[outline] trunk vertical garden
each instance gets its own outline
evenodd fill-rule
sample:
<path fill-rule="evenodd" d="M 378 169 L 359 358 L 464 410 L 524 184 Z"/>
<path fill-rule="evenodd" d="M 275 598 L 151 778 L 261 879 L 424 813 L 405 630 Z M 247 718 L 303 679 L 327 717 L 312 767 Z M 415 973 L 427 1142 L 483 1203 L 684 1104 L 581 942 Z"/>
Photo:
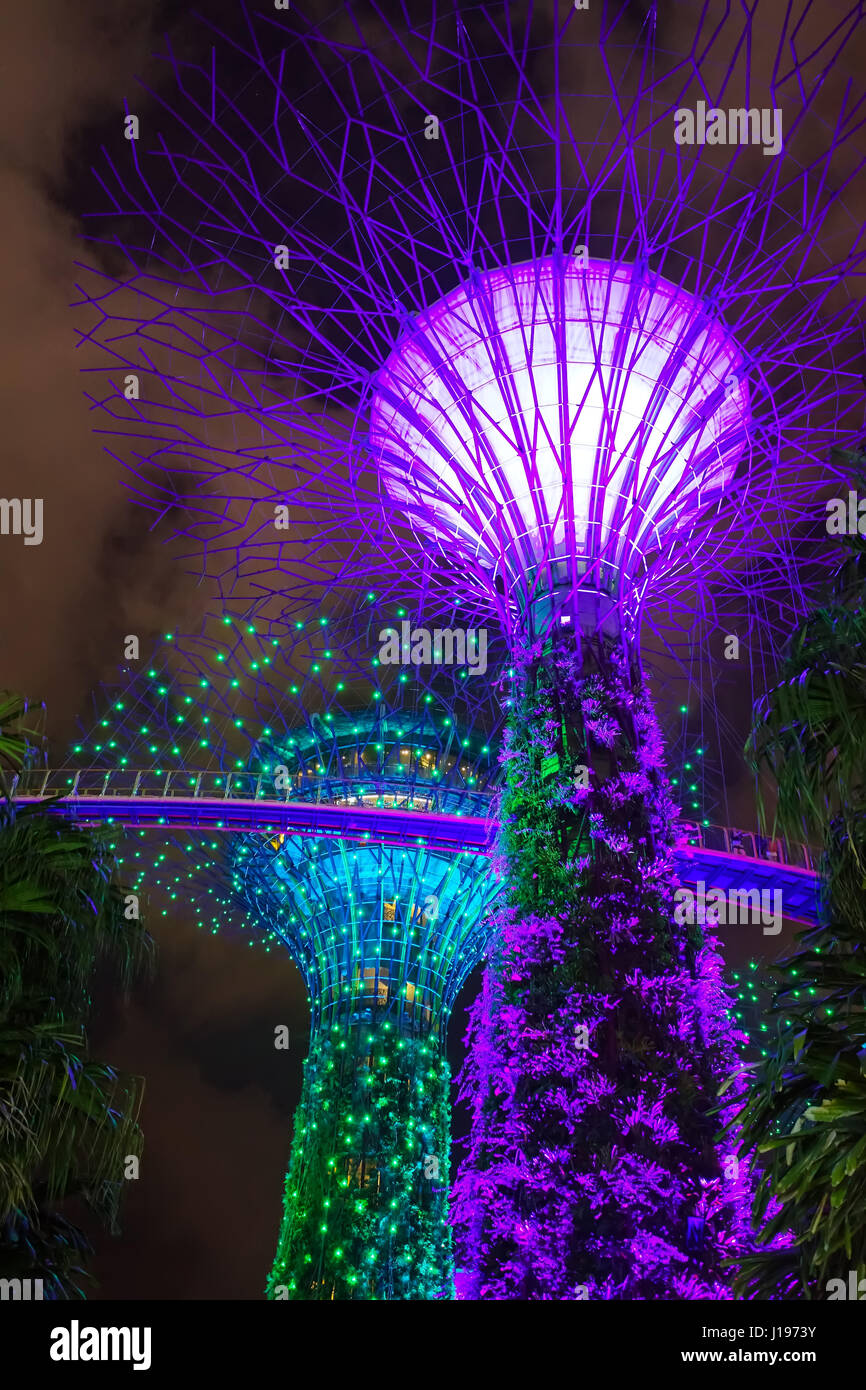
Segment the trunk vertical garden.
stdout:
<path fill-rule="evenodd" d="M 528 647 L 516 668 L 518 688 L 507 740 L 500 851 L 508 892 L 500 917 L 500 943 L 471 1023 L 472 1049 L 461 1081 L 474 1115 L 470 1152 L 457 1181 L 456 1219 L 470 1291 L 477 1297 L 507 1299 L 666 1299 L 726 1297 L 729 1286 L 721 1261 L 736 1248 L 742 1195 L 736 1160 L 716 1148 L 718 1088 L 736 1065 L 735 1040 L 715 942 L 698 927 L 674 921 L 676 809 L 669 795 L 661 738 L 640 666 L 619 647 L 557 628 L 545 646 Z"/>

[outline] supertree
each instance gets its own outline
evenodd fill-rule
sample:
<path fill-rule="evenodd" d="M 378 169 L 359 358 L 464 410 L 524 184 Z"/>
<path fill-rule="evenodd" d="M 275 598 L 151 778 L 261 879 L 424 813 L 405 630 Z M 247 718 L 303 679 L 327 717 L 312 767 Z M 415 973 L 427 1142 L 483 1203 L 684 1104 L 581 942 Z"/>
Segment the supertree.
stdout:
<path fill-rule="evenodd" d="M 267 1295 L 276 1299 L 422 1299 L 452 1297 L 452 1240 L 448 1212 L 451 1106 L 444 1034 L 459 987 L 488 949 L 490 911 L 500 887 L 488 858 L 467 852 L 442 853 L 416 839 L 394 844 L 295 836 L 268 824 L 264 805 L 250 833 L 172 831 L 168 844 L 150 830 L 134 855 L 121 854 L 138 871 L 132 885 L 194 902 L 198 924 L 211 931 L 231 921 L 269 949 L 286 948 L 303 975 L 311 1008 L 311 1036 L 286 1181 L 284 1219 Z M 130 667 L 94 696 L 98 717 L 75 746 L 66 775 L 84 797 L 111 782 L 112 796 L 136 786 L 136 795 L 198 795 L 247 803 L 284 801 L 376 806 L 449 815 L 488 815 L 499 774 L 496 753 L 502 717 L 486 686 L 463 667 L 424 672 L 370 658 L 366 630 L 378 631 L 386 611 L 365 599 L 365 613 L 349 622 L 323 617 L 268 622 L 259 615 L 212 617 L 193 635 L 169 634 L 146 666 Z"/>
<path fill-rule="evenodd" d="M 476 1112 L 472 1152 L 457 1198 L 476 1292 L 500 1297 L 698 1297 L 721 1293 L 720 1261 L 740 1237 L 736 1203 L 725 1199 L 711 1107 L 734 1054 L 712 939 L 672 916 L 675 815 L 641 649 L 662 671 L 710 670 L 714 636 L 747 644 L 752 685 L 760 682 L 830 547 L 819 531 L 822 496 L 841 485 L 826 450 L 858 436 L 862 341 L 854 286 L 864 264 L 864 233 L 844 201 L 863 164 L 856 147 L 863 111 L 845 71 L 862 3 L 828 20 L 816 3 L 794 6 L 760 4 L 738 14 L 706 2 L 668 31 L 655 4 L 635 26 L 633 5 L 447 8 L 421 20 L 374 3 L 315 25 L 300 15 L 247 15 L 204 64 L 168 55 L 180 92 L 157 135 L 132 142 L 132 168 L 109 157 L 100 170 L 111 228 L 93 238 L 122 251 L 134 271 L 98 271 L 85 289 L 112 386 L 94 400 L 147 505 L 161 513 L 182 506 L 184 525 L 232 604 L 257 592 L 357 583 L 363 574 L 388 592 L 400 576 L 429 616 L 454 605 L 497 619 L 514 655 L 500 862 L 510 885 L 500 953 L 480 1009 L 467 1085 Z"/>

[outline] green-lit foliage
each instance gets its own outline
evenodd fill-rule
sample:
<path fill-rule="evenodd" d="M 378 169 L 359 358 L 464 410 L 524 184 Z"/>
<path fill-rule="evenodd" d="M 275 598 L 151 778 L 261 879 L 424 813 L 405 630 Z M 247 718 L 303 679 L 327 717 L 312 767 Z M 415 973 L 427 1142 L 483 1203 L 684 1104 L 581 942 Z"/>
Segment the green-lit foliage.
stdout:
<path fill-rule="evenodd" d="M 387 1022 L 333 1028 L 329 1034 L 315 1036 L 306 1062 L 302 1099 L 296 1114 L 280 1241 L 267 1292 L 271 1299 L 320 1300 L 427 1300 L 453 1297 L 451 1238 L 446 1202 L 449 1179 L 449 1076 L 447 1063 L 435 1041 L 404 1037 Z"/>

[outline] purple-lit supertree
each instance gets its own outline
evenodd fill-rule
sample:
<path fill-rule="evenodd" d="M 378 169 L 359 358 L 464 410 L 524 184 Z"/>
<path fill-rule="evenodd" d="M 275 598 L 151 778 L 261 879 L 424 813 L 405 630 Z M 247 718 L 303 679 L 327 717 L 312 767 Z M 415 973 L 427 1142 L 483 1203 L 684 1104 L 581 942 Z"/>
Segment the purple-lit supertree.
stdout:
<path fill-rule="evenodd" d="M 829 445 L 857 438 L 861 381 L 860 303 L 849 294 L 866 261 L 863 229 L 845 203 L 863 164 L 856 147 L 864 105 L 846 76 L 863 4 L 827 18 L 820 5 L 759 3 L 738 14 L 705 2 L 667 32 L 657 5 L 636 25 L 633 6 L 616 1 L 585 12 L 565 4 L 448 9 L 393 22 L 377 3 L 314 25 L 298 13 L 242 17 L 205 64 L 170 58 L 181 91 L 123 164 L 109 158 L 100 170 L 110 228 L 93 236 L 123 250 L 135 273 L 95 272 L 86 289 L 111 388 L 92 396 L 147 505 L 161 513 L 182 506 L 183 525 L 232 605 L 256 593 L 371 581 L 391 593 L 398 581 L 430 617 L 454 604 L 498 620 L 514 655 L 501 859 L 511 889 L 499 953 L 479 1009 L 467 1084 L 477 1123 L 457 1197 L 472 1291 L 492 1297 L 708 1297 L 724 1292 L 720 1261 L 740 1240 L 737 1192 L 713 1139 L 716 1091 L 734 1056 L 712 940 L 672 918 L 674 815 L 641 650 L 663 671 L 709 666 L 711 638 L 724 632 L 744 645 L 756 686 L 828 552 L 820 498 L 844 486 L 827 461 Z"/>

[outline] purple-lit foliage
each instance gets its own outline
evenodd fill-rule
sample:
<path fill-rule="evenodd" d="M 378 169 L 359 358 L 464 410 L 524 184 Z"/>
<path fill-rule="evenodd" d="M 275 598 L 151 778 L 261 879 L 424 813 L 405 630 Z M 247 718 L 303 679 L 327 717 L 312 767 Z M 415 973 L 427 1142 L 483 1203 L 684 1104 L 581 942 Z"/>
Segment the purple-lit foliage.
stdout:
<path fill-rule="evenodd" d="M 472 1045 L 461 1083 L 473 1114 L 469 1151 L 455 1186 L 455 1216 L 464 1259 L 463 1296 L 514 1299 L 636 1299 L 729 1297 L 723 1259 L 741 1252 L 747 1229 L 747 1169 L 730 1138 L 723 1149 L 714 1139 L 721 1117 L 711 1114 L 724 1079 L 737 1069 L 735 1033 L 713 934 L 672 921 L 676 814 L 666 785 L 662 748 L 650 701 L 636 673 L 615 656 L 593 671 L 560 639 L 544 663 L 538 645 L 522 661 L 526 695 L 506 738 L 507 814 L 501 848 L 509 895 L 499 917 L 499 942 L 470 1029 Z M 589 778 L 556 776 L 564 763 L 592 768 Z"/>

